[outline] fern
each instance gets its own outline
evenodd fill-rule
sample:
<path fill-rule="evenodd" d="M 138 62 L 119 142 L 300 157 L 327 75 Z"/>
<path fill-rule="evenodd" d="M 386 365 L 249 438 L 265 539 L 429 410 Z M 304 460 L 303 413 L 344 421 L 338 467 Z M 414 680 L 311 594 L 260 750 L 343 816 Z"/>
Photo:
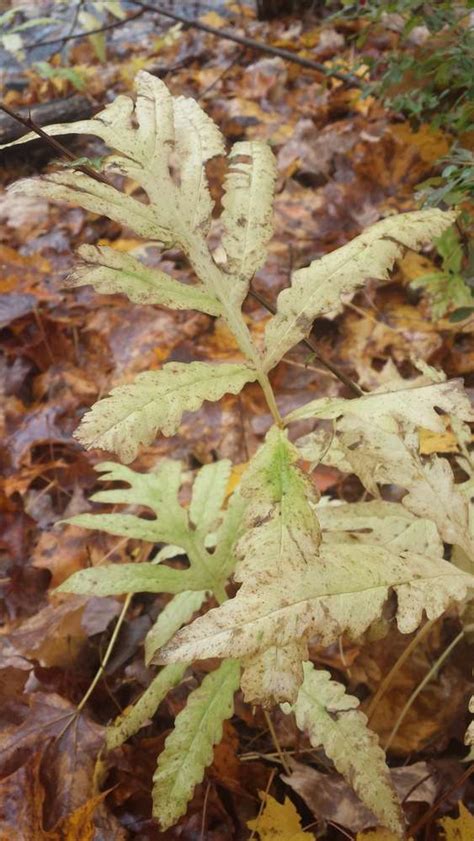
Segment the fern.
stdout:
<path fill-rule="evenodd" d="M 366 806 L 379 817 L 381 824 L 398 834 L 403 833 L 403 820 L 400 807 L 393 791 L 383 751 L 378 744 L 377 737 L 368 729 L 366 716 L 357 709 L 359 703 L 358 699 L 345 693 L 344 686 L 332 680 L 328 672 L 317 670 L 309 663 L 304 663 L 304 680 L 293 708 L 286 703 L 283 708 L 285 712 L 293 711 L 299 728 L 307 732 L 312 746 L 316 748 L 322 746 L 338 771 L 353 785 L 354 789 Z"/>
<path fill-rule="evenodd" d="M 224 661 L 191 692 L 160 757 L 154 780 L 154 813 L 164 831 L 183 814 L 196 784 L 202 780 L 239 685 L 249 703 L 293 709 L 299 727 L 324 751 L 381 823 L 401 838 L 404 824 L 382 752 L 354 698 L 308 662 L 308 638 L 329 645 L 345 633 L 357 639 L 379 619 L 388 597 L 396 595 L 395 619 L 402 634 L 416 630 L 425 615 L 433 620 L 455 602 L 463 602 L 474 583 L 468 567 L 474 556 L 469 509 L 472 480 L 457 486 L 448 460 L 418 455 L 418 429 L 443 430 L 439 412 L 448 415 L 462 445 L 460 462 L 469 475 L 466 423 L 474 418 L 460 381 L 447 382 L 430 368 L 408 383 L 396 377 L 382 388 L 353 400 L 330 398 L 311 401 L 282 420 L 267 372 L 310 331 L 315 317 L 342 308 L 341 295 L 358 290 L 368 277 L 383 279 L 406 248 L 416 248 L 442 234 L 452 223 L 456 213 L 432 209 L 392 216 L 377 223 L 347 245 L 293 273 L 290 287 L 279 295 L 276 314 L 267 322 L 263 352 L 256 345 L 241 310 L 254 272 L 263 266 L 271 233 L 275 162 L 270 147 L 258 141 L 236 143 L 227 157 L 220 247 L 212 253 L 207 238 L 214 208 L 206 176 L 205 162 L 226 150 L 220 130 L 193 100 L 172 97 L 163 82 L 142 71 L 136 78 L 137 102 L 121 95 L 92 120 L 49 127 L 49 134 L 96 134 L 114 151 L 101 162 L 105 183 L 80 172 L 63 171 L 14 185 L 17 190 L 79 205 L 89 211 L 105 215 L 163 248 L 179 247 L 196 275 L 191 287 L 133 257 L 103 247 L 81 246 L 79 263 L 66 283 L 71 286 L 90 284 L 99 292 L 125 293 L 132 303 L 194 309 L 224 320 L 234 335 L 243 358 L 235 363 L 168 363 L 116 388 L 87 413 L 76 434 L 83 445 L 113 451 L 126 463 L 157 436 L 177 433 L 184 411 L 198 411 L 205 400 L 218 400 L 227 392 L 236 394 L 250 382 L 260 383 L 274 421 L 263 444 L 251 459 L 238 488 L 227 501 L 226 492 L 231 466 L 227 460 L 204 466 L 195 476 L 189 508 L 180 503 L 179 493 L 184 477 L 180 463 L 165 460 L 146 475 L 110 462 L 97 466 L 102 480 L 121 485 L 97 493 L 92 500 L 126 509 L 72 517 L 73 524 L 163 546 L 154 562 L 105 565 L 76 572 L 60 589 L 64 592 L 99 595 L 147 591 L 172 595 L 144 643 L 146 662 L 163 666 L 140 699 L 107 728 L 107 747 L 117 746 L 147 723 L 168 691 L 178 683 L 195 659 L 217 657 Z M 363 503 L 339 505 L 320 499 L 301 463 L 303 457 L 315 465 L 322 462 L 356 474 L 374 499 Z M 326 421 L 294 446 L 285 428 L 301 418 Z M 381 501 L 380 488 L 395 483 L 405 494 L 399 504 Z M 146 202 L 115 186 L 115 175 L 140 187 Z M 184 553 L 190 562 L 186 570 L 164 562 Z M 219 604 L 193 619 L 212 595 Z M 444 543 L 453 545 L 453 564 L 445 560 Z M 240 587 L 231 599 L 226 588 L 232 578 Z"/>

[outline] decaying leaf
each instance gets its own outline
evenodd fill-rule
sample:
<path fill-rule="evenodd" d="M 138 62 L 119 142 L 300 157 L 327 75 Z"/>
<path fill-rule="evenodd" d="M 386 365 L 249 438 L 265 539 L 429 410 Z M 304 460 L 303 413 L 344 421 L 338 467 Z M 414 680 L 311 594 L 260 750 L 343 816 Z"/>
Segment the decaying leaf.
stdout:
<path fill-rule="evenodd" d="M 474 815 L 468 811 L 462 802 L 459 802 L 459 814 L 458 818 L 452 818 L 446 817 L 437 822 L 442 829 L 446 841 L 471 841 L 474 831 Z"/>

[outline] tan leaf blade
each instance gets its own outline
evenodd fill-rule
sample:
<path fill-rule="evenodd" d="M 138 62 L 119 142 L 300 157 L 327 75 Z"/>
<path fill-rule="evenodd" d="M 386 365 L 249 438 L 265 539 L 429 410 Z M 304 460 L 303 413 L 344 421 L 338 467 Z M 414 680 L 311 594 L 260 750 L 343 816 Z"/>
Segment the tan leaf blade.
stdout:
<path fill-rule="evenodd" d="M 304 680 L 293 709 L 298 727 L 307 734 L 314 748 L 323 747 L 326 754 L 333 762 L 336 768 L 350 784 L 364 804 L 371 810 L 381 824 L 396 833 L 399 838 L 403 837 L 404 823 L 400 806 L 391 782 L 384 752 L 378 743 L 377 736 L 367 728 L 367 717 L 357 709 L 359 703 L 358 699 L 346 693 L 344 686 L 332 680 L 328 672 L 316 669 L 307 661 L 304 665 Z M 284 711 L 289 712 L 289 705 L 285 705 Z"/>
<path fill-rule="evenodd" d="M 83 262 L 77 265 L 67 279 L 65 285 L 74 287 L 91 284 L 99 294 L 121 293 L 127 295 L 132 302 L 139 304 L 154 304 L 180 310 L 193 309 L 216 316 L 221 314 L 221 305 L 217 300 L 197 286 L 193 286 L 181 283 L 161 270 L 149 268 L 131 254 L 122 253 L 104 246 L 83 245 L 77 250 Z"/>
<path fill-rule="evenodd" d="M 314 261 L 308 267 L 295 271 L 292 277 L 292 286 L 279 294 L 276 314 L 266 327 L 266 344 L 265 369 L 270 370 L 288 350 L 308 335 L 315 318 L 331 311 L 338 311 L 342 307 L 340 295 L 357 290 L 368 278 L 386 279 L 396 259 L 401 256 L 406 248 L 416 248 L 440 235 L 456 219 L 456 213 L 430 209 L 389 217 L 377 223 L 343 247 Z"/>
<path fill-rule="evenodd" d="M 376 545 L 322 544 L 317 563 L 293 579 L 269 577 L 266 586 L 251 580 L 245 581 L 236 596 L 183 629 L 157 654 L 156 661 L 160 663 L 178 662 L 207 657 L 242 657 L 264 650 L 270 646 L 284 647 L 294 640 L 302 640 L 313 634 L 322 645 L 333 644 L 344 631 L 357 639 L 379 616 L 392 587 L 398 595 L 397 621 L 401 633 L 412 633 L 421 622 L 424 610 L 429 619 L 437 618 L 454 601 L 464 599 L 469 588 L 474 587 L 474 576 L 462 572 L 446 561 L 428 558 L 404 551 L 398 555 Z"/>
<path fill-rule="evenodd" d="M 256 378 L 256 373 L 249 366 L 226 363 L 215 365 L 199 362 L 187 363 L 168 363 L 158 372 L 151 371 L 138 375 L 132 383 L 114 388 L 109 397 L 98 402 L 84 418 L 76 434 L 79 441 L 88 448 L 96 447 L 117 453 L 123 462 L 130 463 L 136 456 L 140 445 L 149 445 L 154 439 L 159 429 L 166 436 L 173 435 L 178 428 L 184 411 L 197 411 L 205 400 L 217 401 L 226 393 L 238 393 L 246 383 Z"/>
<path fill-rule="evenodd" d="M 234 144 L 229 155 L 229 167 L 224 183 L 223 212 L 221 218 L 224 229 L 222 244 L 227 256 L 226 271 L 238 278 L 238 284 L 228 292 L 236 303 L 241 303 L 247 294 L 249 281 L 266 260 L 266 246 L 272 235 L 273 195 L 276 172 L 276 162 L 269 145 L 259 141 L 245 141 Z"/>

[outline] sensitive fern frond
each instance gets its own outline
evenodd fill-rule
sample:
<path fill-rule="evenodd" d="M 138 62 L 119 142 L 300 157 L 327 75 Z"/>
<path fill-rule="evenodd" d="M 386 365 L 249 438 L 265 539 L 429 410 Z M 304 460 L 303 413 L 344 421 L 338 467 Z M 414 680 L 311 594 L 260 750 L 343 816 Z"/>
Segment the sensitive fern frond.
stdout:
<path fill-rule="evenodd" d="M 436 409 L 452 414 L 465 421 L 474 421 L 474 413 L 467 395 L 464 390 L 462 380 L 457 380 L 403 388 L 391 391 L 385 389 L 375 391 L 360 398 L 349 400 L 341 398 L 323 398 L 309 402 L 299 409 L 294 410 L 286 417 L 286 422 L 314 418 L 335 419 L 347 414 L 353 415 L 370 423 L 376 422 L 383 416 L 388 416 L 414 427 L 422 427 L 435 432 L 442 432 L 446 429 Z"/>
<path fill-rule="evenodd" d="M 156 515 L 153 520 L 135 514 L 121 513 L 94 514 L 88 513 L 74 516 L 67 521 L 77 526 L 106 532 L 117 536 L 177 546 L 189 557 L 189 568 L 184 570 L 153 563 L 106 565 L 78 571 L 60 586 L 62 591 L 84 594 L 106 595 L 133 592 L 163 592 L 183 595 L 173 611 L 170 603 L 167 614 L 150 633 L 150 646 L 155 635 L 160 646 L 183 624 L 202 603 L 208 590 L 223 594 L 223 586 L 236 560 L 230 551 L 233 544 L 231 527 L 226 544 L 227 553 L 224 561 L 221 550 L 210 553 L 206 547 L 207 529 L 196 529 L 190 512 L 179 503 L 178 495 L 183 479 L 180 462 L 164 459 L 154 472 L 138 473 L 125 466 L 107 462 L 96 466 L 103 482 L 125 482 L 128 486 L 98 492 L 91 499 L 96 502 L 147 507 Z M 199 502 L 212 470 L 211 466 L 206 465 L 198 472 L 196 498 Z M 209 526 L 222 520 L 221 528 L 225 526 L 227 513 L 221 513 L 211 505 L 212 521 L 208 520 Z M 228 470 L 228 463 L 225 459 L 221 468 L 217 462 L 213 476 L 225 475 Z M 165 627 L 170 629 L 169 635 L 163 634 Z M 223 543 L 219 537 L 218 548 Z"/>
<path fill-rule="evenodd" d="M 174 597 L 161 611 L 156 621 L 147 634 L 145 641 L 145 664 L 149 665 L 156 650 L 163 646 L 174 634 L 178 630 L 191 619 L 194 613 L 199 610 L 207 596 L 207 591 L 184 591 Z"/>
<path fill-rule="evenodd" d="M 379 616 L 391 590 L 395 591 L 398 597 L 397 623 L 401 633 L 410 633 L 418 627 L 425 611 L 429 619 L 438 618 L 453 601 L 461 601 L 474 586 L 474 577 L 457 569 L 447 562 L 403 551 L 392 553 L 380 545 L 321 544 L 318 560 L 292 578 L 276 578 L 268 574 L 266 583 L 262 582 L 263 574 L 255 567 L 251 570 L 259 582 L 245 581 L 236 596 L 219 607 L 213 609 L 179 632 L 158 654 L 156 661 L 162 664 L 211 657 L 241 657 L 265 651 L 270 646 L 284 647 L 293 641 L 307 638 L 311 635 L 324 645 L 334 643 L 344 631 L 357 639 Z"/>
<path fill-rule="evenodd" d="M 109 751 L 119 746 L 143 727 L 153 715 L 170 690 L 181 681 L 187 668 L 187 664 L 175 664 L 164 667 L 152 681 L 139 700 L 131 707 L 126 709 L 106 730 L 106 745 Z"/>
<path fill-rule="evenodd" d="M 336 422 L 337 437 L 326 453 L 326 461 L 330 464 L 332 451 L 335 444 L 335 460 L 341 468 L 341 451 L 346 463 L 342 468 L 356 474 L 369 492 L 378 495 L 378 484 L 397 484 L 408 491 L 402 502 L 404 506 L 418 517 L 430 519 L 435 523 L 440 535 L 445 542 L 460 546 L 470 558 L 474 558 L 474 545 L 470 528 L 469 500 L 455 484 L 453 472 L 447 459 L 435 456 L 421 459 L 418 449 L 418 437 L 416 433 L 407 433 L 397 421 L 387 416 L 381 416 L 376 423 L 367 424 L 364 420 L 348 413 Z"/>
<path fill-rule="evenodd" d="M 273 233 L 273 223 L 272 218 L 274 185 L 276 177 L 276 160 L 269 146 L 261 141 L 247 141 L 234 144 L 228 159 L 228 170 L 224 183 L 223 212 L 221 218 L 224 229 L 222 243 L 226 256 L 225 270 L 237 278 L 230 291 L 234 302 L 241 304 L 247 294 L 249 282 L 256 271 L 264 264 L 266 257 L 266 246 Z"/>
<path fill-rule="evenodd" d="M 370 502 L 343 504 L 322 504 L 317 507 L 316 512 L 321 525 L 324 542 L 339 543 L 343 542 L 379 544 L 392 551 L 406 550 L 430 557 L 443 558 L 444 547 L 435 524 L 430 519 L 416 517 L 401 504 L 375 500 Z"/>
<path fill-rule="evenodd" d="M 209 192 L 204 163 L 214 157 L 225 153 L 224 139 L 219 129 L 212 120 L 201 108 L 195 100 L 178 97 L 173 100 L 174 121 L 176 142 L 175 157 L 180 167 L 180 184 L 182 196 L 187 196 L 186 211 L 186 221 L 191 231 L 199 230 L 207 234 L 210 225 L 213 203 Z"/>
<path fill-rule="evenodd" d="M 432 209 L 401 214 L 379 221 L 349 243 L 313 262 L 306 268 L 297 270 L 292 276 L 292 286 L 279 294 L 277 305 L 277 313 L 268 323 L 265 334 L 267 350 L 264 361 L 265 370 L 270 370 L 288 350 L 303 339 L 310 332 L 314 319 L 328 312 L 341 310 L 341 295 L 355 291 L 369 278 L 386 279 L 396 259 L 403 255 L 405 248 L 417 248 L 422 244 L 435 238 L 454 222 L 456 213 Z"/>
<path fill-rule="evenodd" d="M 130 463 L 136 456 L 140 445 L 150 445 L 159 430 L 168 437 L 177 431 L 184 411 L 197 411 L 205 400 L 217 401 L 226 393 L 238 393 L 246 383 L 256 379 L 256 372 L 247 365 L 224 363 L 217 365 L 200 362 L 187 363 L 168 363 L 159 371 L 150 371 L 138 375 L 132 383 L 114 388 L 108 397 L 98 402 L 85 417 L 75 435 L 86 448 L 99 448 L 116 452 L 124 463 Z"/>
<path fill-rule="evenodd" d="M 244 673 L 245 695 L 263 700 L 265 687 L 272 684 L 267 675 L 269 664 L 279 661 L 279 686 L 297 687 L 297 668 L 294 664 L 285 679 L 280 665 L 285 662 L 285 652 L 264 654 L 269 649 L 285 649 L 296 641 L 301 643 L 312 634 L 323 644 L 330 644 L 345 632 L 357 638 L 378 618 L 392 588 L 398 595 L 397 621 L 401 631 L 406 634 L 416 629 L 425 611 L 429 619 L 439 616 L 453 600 L 463 600 L 474 578 L 441 559 L 439 541 L 423 527 L 421 536 L 416 536 L 415 547 L 427 547 L 427 555 L 419 554 L 399 536 L 383 544 L 320 542 L 320 528 L 315 512 L 315 491 L 296 465 L 298 453 L 289 443 L 284 432 L 273 428 L 243 478 L 240 495 L 249 502 L 245 514 L 246 530 L 235 548 L 239 560 L 234 577 L 243 584 L 235 597 L 195 620 L 192 625 L 179 631 L 156 655 L 159 664 L 211 657 L 240 657 L 251 670 L 255 684 Z"/>
<path fill-rule="evenodd" d="M 216 316 L 220 315 L 222 309 L 218 300 L 197 286 L 188 285 L 178 282 L 161 270 L 148 268 L 139 260 L 131 255 L 104 246 L 96 247 L 89 245 L 83 245 L 77 251 L 82 260 L 67 278 L 65 285 L 73 287 L 88 285 L 92 285 L 96 291 L 102 294 L 123 293 L 134 303 L 159 305 L 178 310 L 193 309 Z"/>
<path fill-rule="evenodd" d="M 157 769 L 154 776 L 153 801 L 153 812 L 163 830 L 174 824 L 181 815 L 185 813 L 187 804 L 192 795 L 194 788 L 203 778 L 205 769 L 212 761 L 213 748 L 222 738 L 223 722 L 231 716 L 233 711 L 233 697 L 238 688 L 240 669 L 238 662 L 230 660 L 223 663 L 218 669 L 205 677 L 200 687 L 192 692 L 184 709 L 177 716 L 174 729 L 166 741 L 164 750 L 160 755 Z"/>
<path fill-rule="evenodd" d="M 232 465 L 230 460 L 223 459 L 216 462 L 204 465 L 199 471 L 194 482 L 189 512 L 191 521 L 198 531 L 204 537 L 211 531 L 217 520 L 225 500 L 225 496 Z"/>
<path fill-rule="evenodd" d="M 294 706 L 284 705 L 284 712 L 294 711 L 298 727 L 308 735 L 311 745 L 316 748 L 323 747 L 326 754 L 353 788 L 362 801 L 376 817 L 379 824 L 388 828 L 400 838 L 404 837 L 402 812 L 391 782 L 384 752 L 378 743 L 377 736 L 367 728 L 367 717 L 356 708 L 360 705 L 358 699 L 346 693 L 344 686 L 332 680 L 328 672 L 315 669 L 308 661 L 304 666 L 304 679 Z"/>

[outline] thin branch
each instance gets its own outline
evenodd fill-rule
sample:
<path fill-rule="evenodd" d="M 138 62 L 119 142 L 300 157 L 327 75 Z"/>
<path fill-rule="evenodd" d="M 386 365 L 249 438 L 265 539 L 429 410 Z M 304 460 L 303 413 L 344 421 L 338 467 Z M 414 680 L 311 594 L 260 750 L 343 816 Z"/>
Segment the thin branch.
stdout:
<path fill-rule="evenodd" d="M 154 14 L 158 14 L 190 27 L 215 35 L 219 38 L 237 43 L 247 48 L 260 51 L 286 60 L 312 70 L 318 71 L 328 77 L 334 77 L 354 87 L 362 88 L 362 82 L 355 76 L 336 70 L 332 70 L 323 64 L 301 56 L 284 49 L 265 44 L 250 38 L 232 33 L 227 30 L 217 28 L 196 20 L 191 20 L 182 15 L 159 8 L 139 0 L 130 0 L 133 4 L 138 6 L 143 10 Z"/>
<path fill-rule="evenodd" d="M 143 9 L 131 15 L 126 18 L 106 24 L 98 28 L 81 32 L 43 41 L 37 41 L 33 43 L 25 45 L 23 49 L 31 50 L 37 47 L 42 47 L 60 43 L 63 44 L 69 41 L 108 31 L 124 25 L 127 23 L 140 17 L 145 13 L 146 9 Z"/>
<path fill-rule="evenodd" d="M 350 389 L 355 396 L 359 397 L 363 396 L 363 392 L 356 383 L 352 380 L 343 372 L 321 354 L 315 342 L 310 338 L 305 338 L 302 341 L 311 351 L 315 358 L 346 386 Z M 253 297 L 265 308 L 275 316 L 276 310 L 274 306 L 267 301 L 258 293 L 254 290 L 250 289 L 249 294 Z"/>
<path fill-rule="evenodd" d="M 440 796 L 425 814 L 407 830 L 407 837 L 414 838 L 420 829 L 432 818 L 443 801 L 447 799 L 448 796 L 465 782 L 474 771 L 474 763 L 466 769 L 460 777 L 456 779 L 452 785 L 440 795 Z"/>
<path fill-rule="evenodd" d="M 437 620 L 430 620 L 420 629 L 404 650 L 382 681 L 371 701 L 366 711 L 369 724 L 374 714 L 375 710 L 383 696 L 392 683 L 394 678 L 403 664 L 422 640 L 431 630 Z"/>
<path fill-rule="evenodd" d="M 474 629 L 474 625 L 466 625 L 438 658 L 428 672 L 424 678 L 412 693 L 400 713 L 384 746 L 384 750 L 387 752 L 393 741 L 406 715 L 418 696 L 429 682 L 435 675 L 455 647 L 463 638 L 467 632 Z"/>
<path fill-rule="evenodd" d="M 46 132 L 30 117 L 25 117 L 11 109 L 1 101 L 0 103 L 0 109 L 10 117 L 38 135 L 42 139 L 52 148 L 61 155 L 74 162 L 77 158 L 70 150 L 57 140 Z M 107 178 L 87 165 L 83 164 L 74 167 L 79 171 L 100 182 L 112 186 Z"/>
<path fill-rule="evenodd" d="M 115 626 L 108 646 L 99 668 L 88 689 L 77 707 L 77 713 L 79 713 L 84 707 L 104 672 L 111 655 L 120 630 L 131 602 L 133 594 L 129 593 L 126 597 L 123 604 L 122 609 Z"/>

